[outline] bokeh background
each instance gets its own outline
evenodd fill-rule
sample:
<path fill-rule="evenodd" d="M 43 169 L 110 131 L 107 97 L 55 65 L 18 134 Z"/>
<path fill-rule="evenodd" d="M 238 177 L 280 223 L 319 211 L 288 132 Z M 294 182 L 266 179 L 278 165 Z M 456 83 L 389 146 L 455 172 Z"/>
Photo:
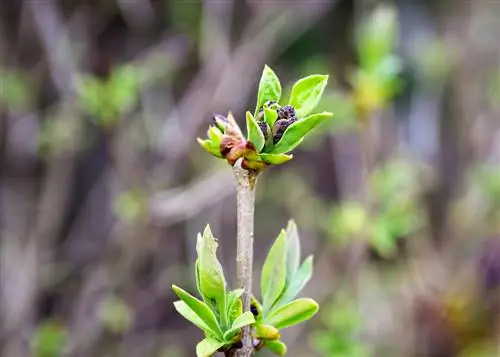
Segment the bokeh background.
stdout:
<path fill-rule="evenodd" d="M 0 345 L 3 357 L 192 356 L 202 333 L 175 312 L 171 285 L 175 283 L 194 293 L 195 236 L 209 222 L 220 243 L 219 255 L 231 284 L 235 279 L 235 187 L 229 167 L 200 148 L 195 137 L 204 137 L 213 113 L 232 112 L 241 124 L 246 110 L 255 106 L 258 82 L 265 63 L 280 76 L 286 97 L 295 80 L 312 73 L 331 75 L 320 109 L 335 112 L 335 116 L 306 140 L 289 163 L 266 171 L 257 188 L 255 259 L 255 282 L 270 244 L 291 217 L 297 221 L 304 255 L 315 254 L 315 273 L 303 294 L 320 301 L 320 313 L 305 324 L 283 331 L 290 356 L 359 357 L 369 356 L 406 357 L 499 356 L 498 298 L 495 292 L 500 280 L 499 208 L 500 204 L 500 2 L 488 0 L 400 0 L 391 2 L 336 0 L 101 0 L 4 0 L 0 1 Z"/>

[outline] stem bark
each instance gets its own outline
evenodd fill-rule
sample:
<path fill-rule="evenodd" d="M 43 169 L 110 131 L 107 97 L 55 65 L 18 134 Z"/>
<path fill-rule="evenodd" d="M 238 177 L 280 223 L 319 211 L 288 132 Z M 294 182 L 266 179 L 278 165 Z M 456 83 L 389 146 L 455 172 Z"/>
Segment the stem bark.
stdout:
<path fill-rule="evenodd" d="M 237 185 L 237 275 L 238 285 L 244 289 L 242 297 L 243 312 L 250 311 L 250 305 L 252 294 L 253 251 L 254 231 L 255 184 L 257 179 L 257 173 L 242 168 L 239 161 L 233 166 L 233 170 Z M 250 357 L 253 353 L 253 347 L 250 326 L 247 326 L 242 329 L 242 348 L 237 351 L 236 357 Z"/>

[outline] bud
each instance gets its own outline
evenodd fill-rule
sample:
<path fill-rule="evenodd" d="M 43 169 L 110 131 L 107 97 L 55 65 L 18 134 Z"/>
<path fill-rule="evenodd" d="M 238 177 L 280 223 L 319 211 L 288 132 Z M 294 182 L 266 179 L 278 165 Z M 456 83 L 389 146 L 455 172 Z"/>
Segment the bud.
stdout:
<path fill-rule="evenodd" d="M 290 105 L 286 105 L 278 110 L 278 117 L 281 119 L 289 119 L 293 117 L 295 117 L 295 109 Z"/>

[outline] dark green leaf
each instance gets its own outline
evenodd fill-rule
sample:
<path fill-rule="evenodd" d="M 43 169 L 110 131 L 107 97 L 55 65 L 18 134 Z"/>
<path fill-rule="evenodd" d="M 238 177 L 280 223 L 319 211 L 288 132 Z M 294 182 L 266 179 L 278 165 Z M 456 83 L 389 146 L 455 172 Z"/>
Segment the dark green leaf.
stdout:
<path fill-rule="evenodd" d="M 281 341 L 277 340 L 275 341 L 266 341 L 264 345 L 270 350 L 274 353 L 280 356 L 282 356 L 286 355 L 287 349 L 286 345 Z"/>
<path fill-rule="evenodd" d="M 241 315 L 235 320 L 230 329 L 227 330 L 224 334 L 224 340 L 227 341 L 231 341 L 232 338 L 239 332 L 242 327 L 249 325 L 255 322 L 254 316 L 253 316 L 251 312 L 247 311 Z"/>
<path fill-rule="evenodd" d="M 248 135 L 247 139 L 254 144 L 257 151 L 258 152 L 260 152 L 264 146 L 265 142 L 265 138 L 259 126 L 252 115 L 248 110 L 246 113 L 246 117 L 247 131 Z"/>
<path fill-rule="evenodd" d="M 221 347 L 225 344 L 225 343 L 209 337 L 207 337 L 198 343 L 196 347 L 196 351 L 197 357 L 210 357 Z"/>
<path fill-rule="evenodd" d="M 298 294 L 304 287 L 311 278 L 313 270 L 313 256 L 309 256 L 302 264 L 293 276 L 288 284 L 284 294 L 280 298 L 278 307 L 282 306 L 288 303 L 295 298 Z"/>
<path fill-rule="evenodd" d="M 311 115 L 292 124 L 286 129 L 281 139 L 274 147 L 270 153 L 279 154 L 286 153 L 290 151 L 300 144 L 306 135 L 310 132 L 318 125 L 323 121 L 332 116 L 334 114 L 326 112 Z"/>
<path fill-rule="evenodd" d="M 290 104 L 295 108 L 296 116 L 302 118 L 312 112 L 318 104 L 328 81 L 328 75 L 312 75 L 307 77 L 303 78 L 296 82 L 292 88 L 290 100 Z"/>
<path fill-rule="evenodd" d="M 261 291 L 263 298 L 264 316 L 281 294 L 285 287 L 286 279 L 286 251 L 287 247 L 286 236 L 286 232 L 282 230 L 268 253 L 262 269 L 261 280 Z"/>
<path fill-rule="evenodd" d="M 215 336 L 221 339 L 222 337 L 222 331 L 218 323 L 215 315 L 211 309 L 204 303 L 182 289 L 180 287 L 173 285 L 172 288 L 175 293 L 181 300 L 185 302 L 188 307 L 196 313 L 206 324 L 211 330 L 216 332 Z"/>
<path fill-rule="evenodd" d="M 184 301 L 178 301 L 174 302 L 174 307 L 179 314 L 199 328 L 204 331 L 210 334 L 215 336 L 217 333 L 217 331 L 212 331 L 212 329 L 205 323 L 203 319 L 198 316 Z"/>
<path fill-rule="evenodd" d="M 276 154 L 260 153 L 260 158 L 267 163 L 275 165 L 279 165 L 284 163 L 292 159 L 294 155 L 280 154 Z"/>
<path fill-rule="evenodd" d="M 294 221 L 290 220 L 288 224 L 286 232 L 287 236 L 287 282 L 289 283 L 299 267 L 300 263 L 301 250 L 299 237 L 297 227 Z"/>
<path fill-rule="evenodd" d="M 301 298 L 293 301 L 279 308 L 271 313 L 268 318 L 265 319 L 265 322 L 272 325 L 278 329 L 281 329 L 292 326 L 307 320 L 316 314 L 319 308 L 318 304 L 314 300 L 307 298 Z"/>
<path fill-rule="evenodd" d="M 265 65 L 260 79 L 257 100 L 257 104 L 255 114 L 256 115 L 260 107 L 261 107 L 268 101 L 274 101 L 278 102 L 281 96 L 281 85 L 279 79 L 272 69 L 266 65 Z"/>

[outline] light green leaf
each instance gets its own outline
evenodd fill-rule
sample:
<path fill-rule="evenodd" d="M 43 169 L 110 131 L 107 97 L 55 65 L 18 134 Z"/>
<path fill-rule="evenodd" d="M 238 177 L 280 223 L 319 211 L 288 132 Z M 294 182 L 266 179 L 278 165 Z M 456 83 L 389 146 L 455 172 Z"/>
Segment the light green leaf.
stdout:
<path fill-rule="evenodd" d="M 219 147 L 222 140 L 223 134 L 219 128 L 215 126 L 210 126 L 207 132 L 207 135 L 212 142 L 212 146 L 215 147 Z"/>
<path fill-rule="evenodd" d="M 174 307 L 179 314 L 189 321 L 202 330 L 215 336 L 217 333 L 217 331 L 212 331 L 212 329 L 183 301 L 178 301 L 174 302 Z"/>
<path fill-rule="evenodd" d="M 217 352 L 217 350 L 225 344 L 225 343 L 209 337 L 207 337 L 198 343 L 196 347 L 196 351 L 197 357 L 210 357 Z"/>
<path fill-rule="evenodd" d="M 279 165 L 284 163 L 292 159 L 294 155 L 280 154 L 274 154 L 262 153 L 259 155 L 261 159 L 267 163 L 275 165 Z"/>
<path fill-rule="evenodd" d="M 131 66 L 123 66 L 115 69 L 108 84 L 107 91 L 108 97 L 118 111 L 126 111 L 133 107 L 137 103 L 138 79 L 138 74 L 136 69 Z"/>
<path fill-rule="evenodd" d="M 265 322 L 272 325 L 278 329 L 281 329 L 292 326 L 307 320 L 316 314 L 319 308 L 318 304 L 314 300 L 307 298 L 301 298 L 293 301 L 279 308 L 271 313 L 269 317 L 265 319 Z"/>
<path fill-rule="evenodd" d="M 316 108 L 320 100 L 328 81 L 328 75 L 310 75 L 312 76 L 305 77 L 297 81 L 292 88 L 291 92 L 290 103 L 295 109 L 296 115 L 299 118 L 303 118 Z"/>
<path fill-rule="evenodd" d="M 286 248 L 287 250 L 286 234 L 285 230 L 282 230 L 268 253 L 262 269 L 261 280 L 261 291 L 263 299 L 264 311 L 264 316 L 281 294 L 286 285 Z"/>
<path fill-rule="evenodd" d="M 313 270 L 313 257 L 312 255 L 306 258 L 300 267 L 293 276 L 288 284 L 286 289 L 284 293 L 280 298 L 277 307 L 283 306 L 283 305 L 288 303 L 295 298 L 298 294 L 304 287 L 311 278 Z"/>
<path fill-rule="evenodd" d="M 211 309 L 204 303 L 193 296 L 181 288 L 173 284 L 172 288 L 175 293 L 181 300 L 185 302 L 188 307 L 196 313 L 206 324 L 211 330 L 216 332 L 215 336 L 222 339 L 222 331 L 218 323 L 215 315 Z"/>
<path fill-rule="evenodd" d="M 274 327 L 274 326 L 266 324 L 257 324 L 253 327 L 255 328 L 255 333 L 258 339 L 261 340 L 278 340 L 281 336 L 279 330 Z"/>
<path fill-rule="evenodd" d="M 242 327 L 249 325 L 255 322 L 255 320 L 253 315 L 249 310 L 241 315 L 235 320 L 230 329 L 227 330 L 224 334 L 224 340 L 227 341 L 231 341 L 231 340 L 239 331 Z"/>
<path fill-rule="evenodd" d="M 300 261 L 301 250 L 299 236 L 296 224 L 293 220 L 289 220 L 286 232 L 287 236 L 287 282 L 289 283 L 299 267 Z"/>
<path fill-rule="evenodd" d="M 260 152 L 264 146 L 265 142 L 265 138 L 259 126 L 252 115 L 248 110 L 246 113 L 247 135 L 248 133 L 248 135 L 247 139 L 253 143 L 255 145 L 257 152 Z"/>
<path fill-rule="evenodd" d="M 217 157 L 222 158 L 222 155 L 221 155 L 219 146 L 215 146 L 212 142 L 211 140 L 205 140 L 198 138 L 197 139 L 198 143 L 208 152 Z"/>
<path fill-rule="evenodd" d="M 233 323 L 242 313 L 242 304 L 241 297 L 243 293 L 244 289 L 237 289 L 230 291 L 227 295 L 227 316 L 228 316 L 227 320 L 229 324 L 233 324 Z"/>
<path fill-rule="evenodd" d="M 280 356 L 282 356 L 286 355 L 287 349 L 286 345 L 281 341 L 277 340 L 273 341 L 267 341 L 263 344 L 270 350 L 274 353 Z"/>
<path fill-rule="evenodd" d="M 264 109 L 264 118 L 270 127 L 272 127 L 274 123 L 277 119 L 278 117 L 278 113 L 276 110 L 266 107 Z"/>
<path fill-rule="evenodd" d="M 280 154 L 289 152 L 301 143 L 305 136 L 309 133 L 318 125 L 323 121 L 334 115 L 328 112 L 324 112 L 311 115 L 292 124 L 286 129 L 282 137 L 279 142 L 275 145 L 271 152 L 271 153 L 276 154 Z"/>
<path fill-rule="evenodd" d="M 226 290 L 226 283 L 222 267 L 216 255 L 218 244 L 211 231 L 209 225 L 207 225 L 202 236 L 198 235 L 197 249 L 199 264 L 199 278 L 202 297 L 209 306 L 221 316 L 221 324 L 225 325 Z"/>
<path fill-rule="evenodd" d="M 201 292 L 200 280 L 199 275 L 199 261 L 200 260 L 196 259 L 195 266 L 195 277 L 197 289 L 200 295 L 202 295 Z"/>
<path fill-rule="evenodd" d="M 258 112 L 259 108 L 263 106 L 266 102 L 271 100 L 278 102 L 281 97 L 281 85 L 278 77 L 271 68 L 265 65 L 263 70 L 259 84 L 259 88 L 258 92 L 256 109 L 254 116 Z"/>

